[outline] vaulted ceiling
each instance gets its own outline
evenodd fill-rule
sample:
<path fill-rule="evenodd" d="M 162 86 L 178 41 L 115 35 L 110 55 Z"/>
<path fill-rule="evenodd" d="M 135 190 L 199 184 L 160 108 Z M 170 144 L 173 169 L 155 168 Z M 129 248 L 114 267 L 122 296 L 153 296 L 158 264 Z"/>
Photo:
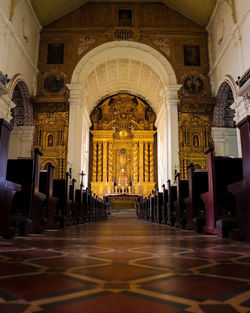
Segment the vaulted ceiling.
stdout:
<path fill-rule="evenodd" d="M 83 0 L 31 0 L 31 3 L 37 16 L 39 20 L 42 25 L 47 25 L 75 10 L 83 5 L 88 2 L 123 2 L 125 1 L 115 0 L 110 1 L 104 0 L 93 1 Z M 218 0 L 165 0 L 161 1 L 157 0 L 151 0 L 147 2 L 161 2 L 165 4 L 179 13 L 190 19 L 195 22 L 201 26 L 206 26 L 210 18 L 216 2 Z M 141 0 L 127 0 L 124 2 L 146 2 Z"/>
<path fill-rule="evenodd" d="M 91 72 L 83 84 L 85 87 L 85 100 L 88 112 L 93 108 L 93 103 L 97 104 L 104 95 L 110 95 L 114 93 L 114 91 L 121 91 L 130 92 L 136 95 L 141 96 L 150 103 L 155 111 L 158 112 L 162 100 L 160 94 L 163 84 L 159 76 L 151 67 L 144 63 L 136 60 L 126 59 L 112 59 L 101 64 Z"/>

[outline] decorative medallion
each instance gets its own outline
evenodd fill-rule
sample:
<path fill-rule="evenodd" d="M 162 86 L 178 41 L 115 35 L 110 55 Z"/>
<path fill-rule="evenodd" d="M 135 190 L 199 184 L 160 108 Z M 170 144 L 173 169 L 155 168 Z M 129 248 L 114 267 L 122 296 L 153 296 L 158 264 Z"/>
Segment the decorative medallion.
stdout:
<path fill-rule="evenodd" d="M 55 93 L 60 91 L 64 86 L 64 78 L 56 76 L 57 75 L 50 75 L 46 77 L 44 81 L 44 87 L 47 91 Z"/>
<path fill-rule="evenodd" d="M 200 92 L 203 89 L 204 85 L 203 81 L 198 77 L 196 76 L 189 76 L 191 77 L 187 77 L 184 81 L 184 89 L 188 91 L 191 94 L 196 94 Z"/>

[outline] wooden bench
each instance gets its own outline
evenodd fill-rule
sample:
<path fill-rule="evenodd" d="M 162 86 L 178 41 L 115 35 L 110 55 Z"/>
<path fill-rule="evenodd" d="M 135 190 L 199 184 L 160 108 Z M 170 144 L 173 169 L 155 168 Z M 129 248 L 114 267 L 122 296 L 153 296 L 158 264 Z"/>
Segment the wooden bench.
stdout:
<path fill-rule="evenodd" d="M 69 199 L 72 201 L 71 206 L 71 212 L 72 224 L 75 225 L 79 223 L 79 218 L 77 213 L 78 209 L 78 205 L 76 201 L 76 180 L 73 178 L 71 182 L 70 189 Z"/>
<path fill-rule="evenodd" d="M 56 229 L 60 227 L 61 229 L 64 225 L 64 218 L 58 214 L 59 198 L 54 197 L 53 194 L 53 186 L 54 170 L 54 166 L 50 164 L 49 163 L 47 171 L 41 171 L 40 174 L 40 178 L 39 191 L 42 193 L 46 194 L 46 206 L 47 210 L 46 211 L 47 221 L 46 228 L 51 229 Z"/>
<path fill-rule="evenodd" d="M 208 192 L 201 195 L 205 207 L 206 221 L 206 225 L 204 228 L 204 233 L 216 234 L 221 237 L 227 237 L 230 230 L 238 227 L 235 209 L 233 206 L 232 195 L 228 192 L 227 187 L 230 184 L 242 180 L 242 159 L 238 158 L 222 157 L 214 157 L 213 149 L 206 150 L 208 166 Z"/>
<path fill-rule="evenodd" d="M 167 211 L 167 225 L 172 226 L 174 226 L 175 222 L 175 214 L 174 201 L 176 201 L 177 197 L 177 186 L 171 184 L 171 180 L 168 180 L 168 194 Z"/>
<path fill-rule="evenodd" d="M 11 219 L 12 207 L 13 199 L 16 193 L 21 191 L 21 185 L 6 180 L 6 176 L 8 157 L 9 144 L 10 132 L 12 130 L 12 126 L 4 120 L 0 118 L 0 235 L 5 238 L 9 239 L 14 237 L 16 233 L 16 229 L 11 227 Z"/>
<path fill-rule="evenodd" d="M 85 222 L 85 218 L 86 204 L 86 190 L 83 189 L 83 185 L 81 184 L 79 189 L 76 189 L 75 194 L 75 198 L 77 205 L 77 215 L 78 223 L 82 223 L 81 224 Z"/>
<path fill-rule="evenodd" d="M 160 190 L 157 187 L 155 190 L 155 222 L 160 223 L 162 222 L 162 213 L 163 197 L 163 193 L 158 191 Z"/>
<path fill-rule="evenodd" d="M 174 205 L 176 214 L 175 219 L 175 226 L 184 228 L 186 219 L 185 217 L 186 213 L 186 208 L 184 202 L 184 197 L 185 199 L 188 195 L 188 180 L 180 178 L 180 173 L 177 173 L 176 178 L 177 194 L 177 198 L 175 202 L 174 200 Z"/>
<path fill-rule="evenodd" d="M 238 239 L 245 239 L 250 242 L 250 180 L 250 116 L 245 117 L 237 126 L 240 130 L 241 141 L 242 157 L 242 168 L 243 172 L 242 175 L 242 179 L 228 186 L 228 190 L 233 194 L 235 201 L 237 214 L 239 225 L 239 229 L 238 233 L 232 235 L 234 236 L 237 235 Z"/>
<path fill-rule="evenodd" d="M 12 225 L 18 227 L 20 235 L 24 235 L 30 232 L 40 233 L 45 229 L 46 219 L 45 220 L 46 210 L 46 194 L 39 192 L 40 170 L 40 158 L 43 154 L 37 149 L 35 149 L 33 159 L 24 159 L 8 160 L 6 179 L 9 180 L 22 186 L 21 191 L 16 193 L 13 200 Z"/>
<path fill-rule="evenodd" d="M 64 179 L 58 180 L 54 180 L 53 183 L 53 196 L 60 199 L 59 201 L 58 210 L 57 214 L 63 217 L 64 221 L 64 225 L 68 226 L 72 225 L 72 200 L 70 200 L 70 180 L 71 176 L 70 173 L 66 172 L 66 178 Z"/>
<path fill-rule="evenodd" d="M 201 194 L 208 191 L 208 174 L 207 170 L 199 169 L 194 169 L 194 165 L 192 163 L 187 167 L 188 175 L 188 196 L 184 199 L 184 203 L 186 207 L 186 222 L 185 229 L 190 230 L 194 229 L 198 232 L 202 232 L 205 224 L 205 211 L 204 204 L 201 198 Z"/>
<path fill-rule="evenodd" d="M 150 193 L 149 198 L 149 204 L 148 202 L 149 208 L 149 221 L 154 222 L 155 214 L 155 209 L 154 204 L 155 206 L 155 201 L 154 194 L 151 195 Z"/>
<path fill-rule="evenodd" d="M 162 222 L 163 224 L 167 224 L 167 211 L 168 195 L 168 190 L 166 190 L 164 183 L 162 186 L 163 190 L 162 195 Z"/>

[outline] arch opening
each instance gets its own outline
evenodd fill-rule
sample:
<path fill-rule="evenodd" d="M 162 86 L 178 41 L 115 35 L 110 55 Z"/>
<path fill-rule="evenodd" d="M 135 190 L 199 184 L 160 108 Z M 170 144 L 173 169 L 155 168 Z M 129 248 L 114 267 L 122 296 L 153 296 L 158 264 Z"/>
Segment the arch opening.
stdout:
<path fill-rule="evenodd" d="M 223 156 L 228 155 L 237 157 L 239 155 L 238 150 L 238 138 L 237 131 L 234 119 L 235 111 L 231 109 L 231 106 L 234 102 L 234 91 L 231 86 L 230 81 L 226 80 L 221 85 L 218 90 L 216 98 L 216 104 L 214 108 L 213 116 L 213 120 L 212 135 L 214 143 L 215 151 L 215 155 L 219 156 Z"/>
<path fill-rule="evenodd" d="M 168 179 L 174 179 L 174 168 L 178 168 L 179 164 L 178 145 L 178 112 L 177 103 L 178 99 L 177 92 L 181 86 L 177 84 L 176 76 L 172 67 L 168 60 L 161 54 L 153 48 L 141 43 L 126 41 L 113 41 L 101 45 L 88 52 L 78 63 L 72 75 L 71 84 L 67 85 L 70 90 L 70 106 L 68 156 L 68 168 L 72 169 L 73 174 L 78 175 L 82 170 L 87 174 L 90 168 L 89 159 L 89 148 L 86 152 L 86 139 L 91 123 L 90 116 L 99 103 L 116 94 L 131 94 L 149 104 L 156 117 L 157 132 L 159 135 L 160 140 L 157 139 L 157 149 L 160 145 L 161 155 L 157 160 L 160 165 L 161 171 L 158 170 L 158 185 L 161 189 L 162 183 L 166 184 Z M 85 175 L 84 186 L 88 185 L 88 179 L 89 175 Z M 81 146 L 78 142 L 82 142 Z"/>
<path fill-rule="evenodd" d="M 16 105 L 11 111 L 12 118 L 10 122 L 13 126 L 13 130 L 10 137 L 9 158 L 15 159 L 18 157 L 30 157 L 33 144 L 33 136 L 34 132 L 33 119 L 33 107 L 31 102 L 31 98 L 28 87 L 24 81 L 17 74 L 13 79 L 11 86 L 12 94 L 12 102 Z"/>

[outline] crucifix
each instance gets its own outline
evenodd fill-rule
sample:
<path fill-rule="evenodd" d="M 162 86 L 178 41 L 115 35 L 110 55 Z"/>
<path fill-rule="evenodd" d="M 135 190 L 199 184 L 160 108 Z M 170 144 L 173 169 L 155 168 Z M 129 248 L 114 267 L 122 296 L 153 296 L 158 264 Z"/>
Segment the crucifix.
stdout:
<path fill-rule="evenodd" d="M 81 179 L 80 187 L 83 188 L 84 186 L 83 182 L 83 178 L 86 174 L 82 171 L 79 175 L 81 176 L 80 181 Z"/>

